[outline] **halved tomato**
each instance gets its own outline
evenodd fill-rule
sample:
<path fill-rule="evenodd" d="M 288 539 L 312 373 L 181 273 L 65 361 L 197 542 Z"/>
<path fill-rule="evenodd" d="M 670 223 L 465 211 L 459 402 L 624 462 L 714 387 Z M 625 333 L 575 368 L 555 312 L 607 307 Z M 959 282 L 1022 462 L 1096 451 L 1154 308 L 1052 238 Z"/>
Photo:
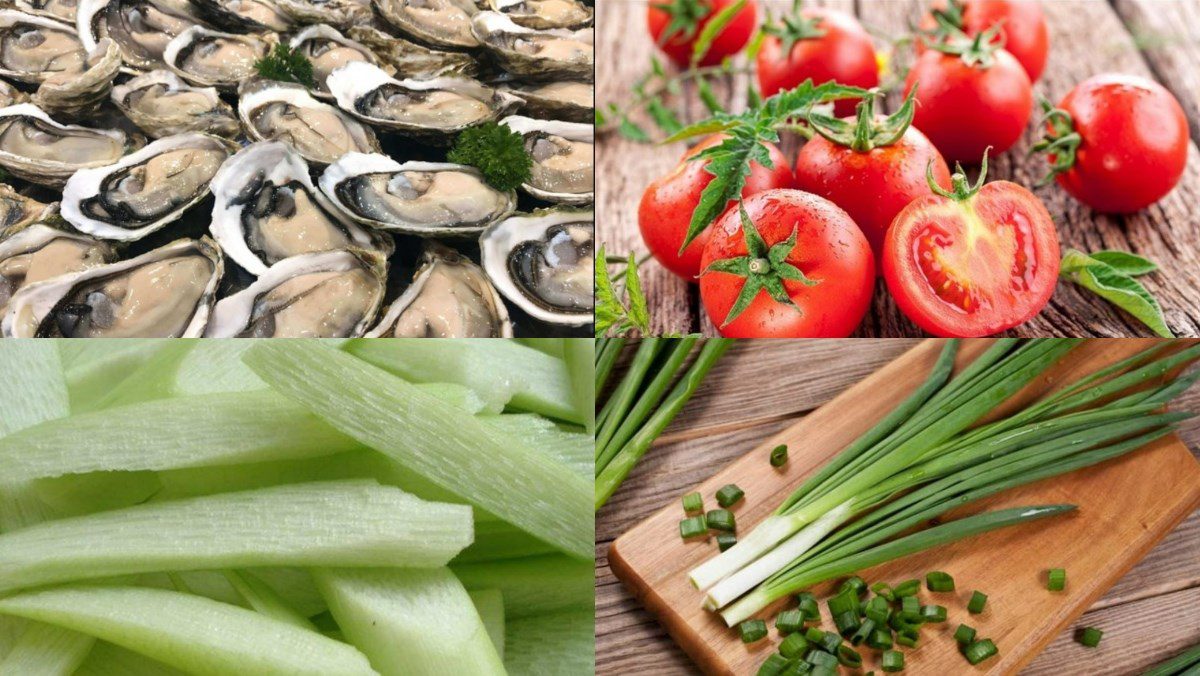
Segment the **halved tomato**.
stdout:
<path fill-rule="evenodd" d="M 947 192 L 930 180 L 933 195 L 917 199 L 899 213 L 888 232 L 884 247 L 883 272 L 889 289 L 903 313 L 924 330 L 939 336 L 966 337 L 991 335 L 1022 324 L 1040 313 L 1053 293 L 1059 270 L 1059 245 L 1053 221 L 1041 201 L 1024 187 L 1003 180 L 985 184 L 986 157 L 978 184 L 971 187 L 962 172 L 952 176 L 953 190 Z"/>

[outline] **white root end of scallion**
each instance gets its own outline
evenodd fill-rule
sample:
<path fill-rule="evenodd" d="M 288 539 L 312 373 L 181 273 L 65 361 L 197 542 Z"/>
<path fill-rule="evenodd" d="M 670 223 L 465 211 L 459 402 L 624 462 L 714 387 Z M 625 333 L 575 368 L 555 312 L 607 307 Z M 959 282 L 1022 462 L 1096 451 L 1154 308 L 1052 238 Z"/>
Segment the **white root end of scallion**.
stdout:
<path fill-rule="evenodd" d="M 724 579 L 735 573 L 758 558 L 805 525 L 796 515 L 773 515 L 762 522 L 745 537 L 739 540 L 733 547 L 703 563 L 689 573 L 689 578 L 694 586 L 701 591 L 706 591 Z"/>

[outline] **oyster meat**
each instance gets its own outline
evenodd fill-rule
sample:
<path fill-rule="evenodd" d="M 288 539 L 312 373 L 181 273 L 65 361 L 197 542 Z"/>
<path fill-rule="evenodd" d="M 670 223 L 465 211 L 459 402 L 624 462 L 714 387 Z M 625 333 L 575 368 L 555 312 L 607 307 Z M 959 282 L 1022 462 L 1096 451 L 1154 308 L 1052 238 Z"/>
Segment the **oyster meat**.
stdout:
<path fill-rule="evenodd" d="M 156 138 L 189 132 L 204 132 L 230 138 L 240 134 L 240 127 L 231 106 L 222 100 L 214 87 L 200 88 L 190 86 L 172 72 L 165 70 L 156 70 L 133 78 L 112 90 L 111 98 L 115 105 L 135 124 L 150 136 Z"/>
<path fill-rule="evenodd" d="M 123 241 L 137 240 L 171 223 L 208 194 L 210 182 L 229 155 L 229 142 L 206 134 L 190 133 L 160 139 L 108 166 L 77 171 L 67 182 L 63 190 L 62 216 L 77 229 L 99 238 Z"/>
<path fill-rule="evenodd" d="M 123 64 L 118 46 L 110 39 L 104 37 L 88 55 L 83 72 L 57 73 L 45 79 L 31 100 L 48 113 L 78 119 L 89 116 L 108 98 L 115 78 Z"/>
<path fill-rule="evenodd" d="M 296 255 L 339 249 L 355 248 L 371 250 L 383 257 L 390 256 L 393 247 L 391 238 L 367 230 L 340 215 L 310 181 L 308 166 L 300 156 L 285 144 L 277 142 L 260 142 L 242 149 L 222 167 L 211 187 L 216 198 L 213 210 L 211 229 L 213 236 L 232 259 L 252 274 L 260 275 L 277 262 Z"/>
<path fill-rule="evenodd" d="M 521 187 L 533 196 L 549 201 L 570 204 L 587 204 L 594 200 L 594 126 L 586 124 L 540 120 L 519 116 L 511 116 L 500 122 L 523 136 L 526 149 L 532 158 L 531 179 Z"/>
<path fill-rule="evenodd" d="M 421 264 L 411 285 L 391 304 L 378 325 L 367 333 L 367 337 L 398 337 L 468 338 L 512 337 L 512 326 L 502 299 L 479 266 L 451 249 L 431 241 L 427 241 Z"/>
<path fill-rule="evenodd" d="M 235 90 L 240 82 L 256 74 L 255 63 L 269 52 L 277 40 L 275 33 L 267 33 L 259 36 L 223 33 L 196 26 L 185 31 L 171 40 L 164 49 L 163 58 L 167 67 L 184 79 L 199 86 L 212 86 L 231 91 Z"/>
<path fill-rule="evenodd" d="M 270 0 L 189 0 L 199 18 L 212 25 L 236 32 L 261 32 L 265 31 L 284 32 L 292 27 L 293 21 Z"/>
<path fill-rule="evenodd" d="M 347 38 L 329 25 L 314 25 L 306 28 L 295 35 L 288 44 L 309 59 L 313 67 L 313 78 L 316 84 L 315 89 L 318 95 L 328 95 L 329 91 L 326 80 L 331 73 L 350 62 L 364 62 L 379 65 L 379 60 L 368 47 Z"/>
<path fill-rule="evenodd" d="M 247 288 L 220 301 L 215 308 L 206 336 L 219 338 L 242 337 L 306 337 L 337 338 L 361 336 L 376 318 L 384 293 L 386 269 L 386 260 L 374 253 L 356 250 L 338 250 L 294 256 L 276 263 Z"/>
<path fill-rule="evenodd" d="M 594 12 L 590 7 L 580 0 L 489 0 L 490 9 L 505 14 L 515 23 L 521 26 L 537 29 L 573 29 L 592 25 Z"/>
<path fill-rule="evenodd" d="M 509 218 L 488 228 L 480 237 L 483 266 L 489 277 L 503 296 L 537 319 L 556 324 L 580 326 L 593 322 L 594 292 L 594 212 L 559 208 Z"/>
<path fill-rule="evenodd" d="M 475 236 L 489 225 L 507 216 L 515 209 L 516 197 L 513 192 L 501 192 L 489 186 L 476 168 L 456 164 L 419 162 L 398 163 L 386 155 L 347 154 L 326 169 L 318 182 L 321 190 L 333 205 L 355 221 L 371 227 L 422 236 Z"/>
<path fill-rule="evenodd" d="M 9 83 L 0 79 L 0 108 L 6 107 L 27 101 L 28 97 L 25 93 L 17 89 Z"/>
<path fill-rule="evenodd" d="M 594 103 L 594 85 L 588 82 L 568 81 L 502 86 L 502 90 L 510 92 L 523 100 L 522 112 L 527 116 L 548 120 L 560 120 L 583 123 L 591 123 L 595 120 Z"/>
<path fill-rule="evenodd" d="M 116 256 L 110 245 L 80 234 L 69 232 L 40 223 L 36 223 L 15 232 L 0 242 L 0 316 L 2 316 L 11 297 L 18 291 L 28 285 L 65 274 L 103 265 Z"/>
<path fill-rule="evenodd" d="M 207 237 L 197 240 L 182 239 L 128 260 L 57 276 L 25 287 L 12 296 L 0 327 L 0 332 L 7 337 L 200 337 L 207 323 L 223 268 L 221 252 Z"/>
<path fill-rule="evenodd" d="M 341 30 L 345 30 L 352 26 L 369 23 L 373 18 L 373 11 L 369 0 L 275 0 L 277 6 L 298 24 L 327 24 Z"/>
<path fill-rule="evenodd" d="M 479 11 L 473 0 L 374 0 L 375 7 L 388 23 L 419 42 L 436 47 L 463 49 L 478 47 L 481 43 L 472 30 L 472 19 Z"/>
<path fill-rule="evenodd" d="M 87 53 L 74 28 L 55 20 L 10 9 L 0 10 L 0 76 L 28 83 L 40 83 L 57 74 L 68 75 L 82 73 L 86 66 Z"/>
<path fill-rule="evenodd" d="M 57 204 L 44 204 L 34 199 L 24 196 L 8 185 L 0 183 L 0 237 L 6 237 L 27 226 L 52 215 L 57 209 Z"/>
<path fill-rule="evenodd" d="M 15 0 L 16 8 L 27 13 L 54 19 L 69 25 L 74 25 L 76 20 L 77 0 Z"/>
<path fill-rule="evenodd" d="M 133 143 L 119 130 L 95 129 L 58 123 L 34 104 L 24 103 L 0 109 L 0 164 L 16 176 L 32 182 L 53 187 L 61 187 L 70 175 L 79 169 L 109 165 L 117 161 Z"/>
<path fill-rule="evenodd" d="M 506 14 L 490 11 L 477 14 L 473 20 L 472 27 L 478 39 L 506 71 L 522 78 L 544 80 L 592 77 L 594 66 L 594 36 L 591 27 L 576 30 L 527 28 L 514 23 Z"/>
<path fill-rule="evenodd" d="M 164 67 L 163 56 L 166 46 L 174 37 L 199 24 L 198 20 L 178 7 L 167 7 L 151 0 L 80 0 L 76 19 L 80 40 L 90 53 L 102 38 L 108 37 L 118 44 L 123 61 L 129 66 L 137 69 L 148 70 Z"/>
<path fill-rule="evenodd" d="M 479 72 L 479 62 L 469 53 L 433 49 L 392 35 L 371 25 L 355 25 L 348 30 L 350 38 L 366 46 L 381 60 L 392 67 L 395 72 L 401 73 L 410 78 L 426 79 L 447 74 L 456 74 L 474 76 Z"/>
<path fill-rule="evenodd" d="M 373 131 L 337 108 L 314 99 L 302 86 L 275 82 L 253 82 L 243 88 L 238 104 L 239 116 L 248 135 L 257 140 L 278 140 L 286 143 L 298 151 L 305 160 L 313 164 L 327 165 L 349 152 L 378 152 L 380 147 Z"/>

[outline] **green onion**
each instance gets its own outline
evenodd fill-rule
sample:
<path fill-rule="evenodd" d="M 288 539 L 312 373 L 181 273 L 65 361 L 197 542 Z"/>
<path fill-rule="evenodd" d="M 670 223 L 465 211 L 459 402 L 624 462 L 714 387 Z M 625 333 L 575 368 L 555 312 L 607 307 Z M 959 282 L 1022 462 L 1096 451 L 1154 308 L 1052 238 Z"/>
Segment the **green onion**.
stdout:
<path fill-rule="evenodd" d="M 810 673 L 813 676 L 836 676 L 838 672 L 836 666 L 831 666 L 822 664 L 814 666 Z"/>
<path fill-rule="evenodd" d="M 694 492 L 686 495 L 682 498 L 682 503 L 685 513 L 691 513 L 703 511 L 703 502 L 701 494 L 698 492 Z"/>
<path fill-rule="evenodd" d="M 989 639 L 982 639 L 970 643 L 966 648 L 964 652 L 969 664 L 976 665 L 997 654 L 998 650 L 993 641 Z"/>
<path fill-rule="evenodd" d="M 901 612 L 910 616 L 919 614 L 920 610 L 920 604 L 918 599 L 914 596 L 903 596 L 901 599 Z"/>
<path fill-rule="evenodd" d="M 920 614 L 925 623 L 941 623 L 946 621 L 947 617 L 947 610 L 944 606 L 936 605 L 926 605 L 921 607 Z"/>
<path fill-rule="evenodd" d="M 1086 627 L 1081 630 L 1076 638 L 1078 642 L 1087 647 L 1093 648 L 1098 646 L 1101 640 L 1103 633 L 1100 629 L 1092 627 Z"/>
<path fill-rule="evenodd" d="M 835 655 L 838 649 L 842 644 L 842 638 L 836 633 L 826 631 L 823 634 L 820 644 L 822 649 L 831 654 Z"/>
<path fill-rule="evenodd" d="M 872 648 L 878 650 L 884 650 L 892 648 L 893 644 L 893 640 L 892 633 L 886 628 L 881 627 L 874 630 L 868 638 L 867 645 Z"/>
<path fill-rule="evenodd" d="M 839 587 L 839 593 L 850 592 L 856 597 L 861 596 L 866 592 L 867 586 L 865 582 L 861 577 L 854 576 L 845 580 Z"/>
<path fill-rule="evenodd" d="M 827 603 L 831 616 L 835 616 L 845 613 L 852 613 L 856 615 L 858 600 L 852 590 L 845 590 L 829 598 Z"/>
<path fill-rule="evenodd" d="M 810 627 L 806 629 L 805 634 L 806 639 L 812 644 L 819 644 L 825 639 L 825 632 L 816 627 Z"/>
<path fill-rule="evenodd" d="M 875 630 L 877 623 L 869 619 L 865 619 L 862 623 L 849 639 L 852 645 L 859 645 L 866 641 Z"/>
<path fill-rule="evenodd" d="M 707 524 L 709 529 L 731 532 L 735 531 L 736 527 L 735 518 L 731 511 L 723 509 L 709 510 L 706 516 Z"/>
<path fill-rule="evenodd" d="M 976 635 L 976 630 L 968 625 L 960 624 L 957 628 L 954 634 L 955 640 L 961 645 L 965 645 L 973 642 Z"/>
<path fill-rule="evenodd" d="M 820 621 L 820 616 L 819 607 L 816 598 L 812 593 L 807 592 L 797 593 L 798 608 L 803 614 L 806 621 Z"/>
<path fill-rule="evenodd" d="M 716 495 L 716 499 L 720 507 L 727 508 L 739 502 L 744 496 L 744 492 L 735 484 L 728 484 L 717 491 Z"/>
<path fill-rule="evenodd" d="M 905 659 L 903 653 L 893 650 L 887 650 L 882 653 L 880 665 L 883 672 L 896 672 L 903 671 L 905 666 Z"/>
<path fill-rule="evenodd" d="M 786 444 L 781 444 L 772 449 L 770 456 L 770 464 L 774 467 L 779 467 L 785 464 L 788 459 L 788 448 Z"/>
<path fill-rule="evenodd" d="M 816 672 L 811 664 L 800 659 L 796 659 L 789 663 L 780 676 L 806 676 L 810 674 L 824 674 L 824 676 L 835 676 L 835 672 L 831 672 L 827 669 L 823 667 Z"/>
<path fill-rule="evenodd" d="M 917 579 L 910 579 L 901 583 L 894 588 L 894 595 L 897 597 L 913 597 L 919 592 L 920 586 L 920 581 Z"/>
<path fill-rule="evenodd" d="M 896 644 L 914 649 L 918 643 L 920 634 L 918 629 L 914 628 L 907 628 L 899 630 L 896 634 Z"/>
<path fill-rule="evenodd" d="M 987 599 L 987 595 L 977 590 L 973 592 L 968 604 L 968 611 L 972 614 L 977 614 L 982 613 L 985 607 Z"/>
<path fill-rule="evenodd" d="M 724 551 L 734 546 L 737 542 L 737 536 L 731 533 L 719 533 L 716 538 L 719 551 Z"/>
<path fill-rule="evenodd" d="M 707 534 L 708 528 L 705 517 L 702 515 L 700 516 L 686 518 L 680 521 L 680 530 L 681 538 L 685 540 Z"/>
<path fill-rule="evenodd" d="M 786 635 L 801 631 L 804 627 L 804 617 L 802 612 L 797 609 L 791 609 L 780 612 L 776 619 L 776 628 L 780 633 Z"/>
<path fill-rule="evenodd" d="M 894 590 L 887 584 L 883 582 L 878 582 L 871 586 L 871 590 L 879 596 L 885 599 L 889 602 L 891 602 L 895 600 Z"/>
<path fill-rule="evenodd" d="M 864 615 L 878 624 L 884 624 L 889 620 L 892 611 L 887 599 L 880 596 L 876 596 L 869 601 Z"/>
<path fill-rule="evenodd" d="M 757 676 L 781 676 L 785 668 L 790 664 L 789 659 L 782 654 L 778 653 L 772 653 L 763 663 L 757 672 Z"/>
<path fill-rule="evenodd" d="M 753 619 L 741 623 L 738 628 L 742 642 L 747 644 L 755 642 L 767 637 L 768 631 L 765 621 L 760 619 Z"/>
<path fill-rule="evenodd" d="M 926 581 L 928 589 L 933 592 L 949 592 L 955 590 L 955 583 L 953 577 L 947 573 L 939 571 L 934 571 L 926 574 Z"/>
<path fill-rule="evenodd" d="M 836 669 L 839 665 L 839 661 L 836 655 L 832 653 L 814 649 L 807 655 L 806 660 L 815 666 L 821 667 L 822 666 Z"/>
<path fill-rule="evenodd" d="M 1062 568 L 1055 568 L 1048 571 L 1047 585 L 1047 589 L 1051 591 L 1064 591 L 1066 582 L 1066 571 Z"/>
<path fill-rule="evenodd" d="M 837 654 L 838 662 L 842 665 L 852 669 L 856 669 L 862 665 L 862 659 L 861 654 L 856 651 L 852 648 L 848 646 L 843 645 L 839 647 Z"/>
<path fill-rule="evenodd" d="M 801 657 L 808 648 L 809 643 L 805 637 L 799 633 L 791 633 L 780 643 L 779 650 L 780 654 L 788 658 Z"/>
<path fill-rule="evenodd" d="M 1157 665 L 1140 676 L 1185 676 L 1193 676 L 1193 672 L 1187 670 L 1200 664 L 1200 645 L 1195 645 L 1182 653 Z"/>

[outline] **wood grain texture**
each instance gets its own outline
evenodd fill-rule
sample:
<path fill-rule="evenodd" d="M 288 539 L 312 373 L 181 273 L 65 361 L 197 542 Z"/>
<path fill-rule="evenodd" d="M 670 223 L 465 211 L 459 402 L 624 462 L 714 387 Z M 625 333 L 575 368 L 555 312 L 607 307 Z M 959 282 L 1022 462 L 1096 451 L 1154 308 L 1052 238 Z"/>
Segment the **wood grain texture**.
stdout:
<path fill-rule="evenodd" d="M 1154 77 L 1179 97 L 1197 139 L 1200 129 L 1200 0 L 1057 0 L 1043 3 L 1051 33 L 1051 53 L 1046 72 L 1034 90 L 1055 102 L 1080 81 L 1094 74 L 1113 71 Z M 1200 197 L 1200 153 L 1193 142 L 1187 171 L 1179 187 L 1161 202 L 1137 214 L 1123 217 L 1094 213 L 1053 185 L 1035 190 L 1056 221 L 1062 246 L 1091 251 L 1107 248 L 1136 252 L 1160 263 L 1164 272 L 1144 279 L 1147 288 L 1162 301 L 1169 326 L 1179 335 L 1200 336 L 1200 218 L 1193 206 Z M 637 228 L 637 201 L 649 182 L 672 167 L 685 150 L 683 143 L 666 146 L 636 144 L 613 134 L 602 135 L 597 154 L 601 188 L 600 238 L 611 252 L 645 252 Z M 609 0 L 598 7 L 598 99 L 601 104 L 627 101 L 630 84 L 644 72 L 652 46 L 644 27 L 644 4 L 637 0 Z M 1009 335 L 1034 336 L 1064 335 L 1101 336 L 1149 335 L 1144 326 L 1093 295 L 1062 281 L 1042 314 Z M 688 285 L 652 261 L 643 267 L 644 284 L 649 299 L 653 333 L 716 332 L 702 310 L 695 285 Z M 882 44 L 904 33 L 928 3 L 924 0 L 817 0 L 807 4 L 833 7 L 855 13 Z M 1045 171 L 1044 160 L 1026 154 L 1041 132 L 1033 121 L 1017 146 L 990 164 L 989 177 L 1033 186 Z M 855 336 L 921 336 L 922 332 L 899 312 L 881 280 L 877 280 L 873 306 Z M 746 75 L 738 75 L 726 88 L 730 110 L 744 109 Z M 703 114 L 687 89 L 681 99 L 690 122 Z M 801 142 L 793 136 L 782 144 L 791 161 Z M 775 0 L 763 3 L 779 13 L 791 4 Z M 893 108 L 898 95 L 889 97 Z"/>
<path fill-rule="evenodd" d="M 683 423 L 725 431 L 667 443 L 649 453 L 597 519 L 597 674 L 694 674 L 697 668 L 611 574 L 606 559 L 608 544 L 619 534 L 666 505 L 672 505 L 698 482 L 805 415 L 801 407 L 813 400 L 799 388 L 790 394 L 802 403 L 792 410 L 780 403 L 788 398 L 780 395 L 763 405 L 746 399 L 740 416 L 728 409 L 718 412 L 712 407 L 684 410 Z M 1200 612 L 1184 607 L 1181 617 L 1167 613 L 1177 624 L 1160 641 L 1163 619 L 1134 622 L 1122 618 L 1123 634 L 1135 636 L 1140 649 L 1126 652 L 1117 647 L 1090 652 L 1073 642 L 1066 631 L 1029 666 L 1027 673 L 1052 674 L 1131 673 L 1178 650 L 1190 635 L 1191 642 L 1200 641 L 1200 632 L 1193 627 L 1200 619 Z M 849 368 L 831 376 L 812 358 L 833 359 L 827 345 L 838 344 L 843 352 L 877 366 L 913 342 L 899 341 L 761 341 L 736 346 L 713 374 L 735 382 L 781 370 L 782 364 L 810 372 L 813 387 L 818 391 L 838 390 L 862 378 Z M 1106 617 L 1114 625 L 1117 610 L 1200 587 L 1200 513 L 1193 514 L 1092 606 L 1093 613 L 1113 609 Z M 1200 440 L 1200 428 L 1192 421 L 1181 430 L 1181 436 L 1194 448 Z M 1200 393 L 1195 388 L 1179 401 L 1178 408 L 1200 407 Z M 790 412 L 780 420 L 766 414 L 771 406 Z M 750 421 L 742 430 L 729 427 L 740 417 Z M 1079 622 L 1095 621 L 1089 613 Z"/>

